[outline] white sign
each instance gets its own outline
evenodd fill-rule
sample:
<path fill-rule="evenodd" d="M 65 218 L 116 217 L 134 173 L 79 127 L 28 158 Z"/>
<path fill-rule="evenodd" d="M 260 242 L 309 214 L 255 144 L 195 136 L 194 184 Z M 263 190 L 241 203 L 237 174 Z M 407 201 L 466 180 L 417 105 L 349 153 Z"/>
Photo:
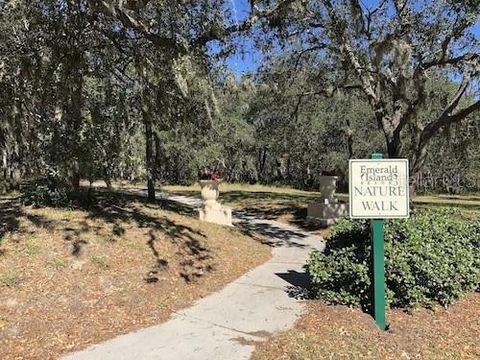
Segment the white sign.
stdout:
<path fill-rule="evenodd" d="M 351 218 L 368 218 L 372 219 L 389 218 L 409 218 L 409 168 L 407 159 L 361 159 L 361 160 L 349 160 L 349 206 Z"/>

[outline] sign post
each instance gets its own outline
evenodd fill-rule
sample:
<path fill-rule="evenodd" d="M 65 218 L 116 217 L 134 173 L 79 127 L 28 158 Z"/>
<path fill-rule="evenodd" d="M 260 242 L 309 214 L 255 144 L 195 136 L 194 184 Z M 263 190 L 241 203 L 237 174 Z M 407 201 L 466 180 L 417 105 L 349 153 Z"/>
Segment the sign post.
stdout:
<path fill-rule="evenodd" d="M 372 219 L 371 221 L 373 262 L 373 275 L 374 301 L 373 303 L 374 317 L 377 324 L 382 331 L 386 330 L 385 301 L 385 290 L 384 247 L 384 219 Z M 383 155 L 375 152 L 371 157 L 373 159 L 382 159 Z"/>
<path fill-rule="evenodd" d="M 371 219 L 372 262 L 373 274 L 373 314 L 376 322 L 381 330 L 386 330 L 385 303 L 384 230 L 384 219 L 391 218 L 409 218 L 409 212 L 408 159 L 383 159 L 383 155 L 379 153 L 373 153 L 370 159 L 355 159 L 349 161 L 349 210 L 351 218 Z"/>

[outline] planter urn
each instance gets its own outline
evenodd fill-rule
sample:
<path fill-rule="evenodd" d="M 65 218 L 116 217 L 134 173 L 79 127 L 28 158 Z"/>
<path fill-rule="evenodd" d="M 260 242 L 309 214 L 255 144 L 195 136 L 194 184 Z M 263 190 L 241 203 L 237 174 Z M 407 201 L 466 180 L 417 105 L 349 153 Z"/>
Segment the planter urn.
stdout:
<path fill-rule="evenodd" d="M 346 206 L 344 203 L 340 203 L 334 196 L 336 190 L 338 177 L 336 176 L 325 176 L 321 175 L 319 179 L 319 184 L 321 196 L 310 204 L 307 209 L 307 219 L 311 222 L 318 224 L 321 226 L 328 226 L 332 225 L 340 220 L 340 218 L 344 216 L 346 212 Z"/>
<path fill-rule="evenodd" d="M 220 205 L 217 201 L 217 200 L 219 196 L 219 186 L 221 181 L 219 180 L 200 180 L 201 192 L 201 196 L 203 201 L 203 205 L 205 206 L 207 205 L 215 207 L 218 205 Z"/>
<path fill-rule="evenodd" d="M 223 225 L 232 226 L 232 221 L 231 208 L 222 205 L 217 201 L 219 196 L 219 186 L 222 180 L 201 180 L 199 181 L 201 189 L 202 205 L 199 211 L 199 217 L 201 221 L 203 221 Z"/>
<path fill-rule="evenodd" d="M 322 198 L 326 199 L 330 199 L 332 200 L 334 199 L 334 195 L 336 190 L 338 177 L 336 176 L 320 176 L 319 181 L 320 192 L 322 196 Z"/>

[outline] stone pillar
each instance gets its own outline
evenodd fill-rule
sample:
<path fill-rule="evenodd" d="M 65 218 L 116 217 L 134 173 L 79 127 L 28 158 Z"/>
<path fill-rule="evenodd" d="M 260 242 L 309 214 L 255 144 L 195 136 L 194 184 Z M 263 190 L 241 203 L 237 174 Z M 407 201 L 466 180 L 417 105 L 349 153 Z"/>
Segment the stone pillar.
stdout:
<path fill-rule="evenodd" d="M 232 226 L 232 219 L 231 208 L 221 205 L 217 200 L 219 196 L 219 189 L 218 189 L 220 182 L 219 180 L 200 180 L 201 192 L 203 203 L 201 208 L 199 211 L 199 217 L 201 221 L 203 221 L 223 225 Z"/>
<path fill-rule="evenodd" d="M 321 197 L 317 199 L 308 206 L 307 211 L 307 219 L 322 226 L 330 226 L 337 222 L 346 212 L 346 205 L 338 202 L 338 201 L 334 196 L 336 189 L 336 182 L 338 178 L 337 176 L 320 176 L 320 187 Z"/>

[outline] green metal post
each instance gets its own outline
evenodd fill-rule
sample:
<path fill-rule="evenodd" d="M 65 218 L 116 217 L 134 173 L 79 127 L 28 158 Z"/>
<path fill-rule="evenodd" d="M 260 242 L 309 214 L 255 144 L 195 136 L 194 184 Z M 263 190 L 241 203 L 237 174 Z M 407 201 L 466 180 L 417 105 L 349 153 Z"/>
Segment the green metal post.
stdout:
<path fill-rule="evenodd" d="M 385 278 L 384 255 L 384 219 L 371 219 L 372 238 L 373 258 L 373 279 L 374 297 L 373 308 L 375 321 L 381 330 L 386 330 L 385 303 Z M 372 159 L 382 159 L 383 155 L 380 153 L 373 153 L 371 156 Z"/>

